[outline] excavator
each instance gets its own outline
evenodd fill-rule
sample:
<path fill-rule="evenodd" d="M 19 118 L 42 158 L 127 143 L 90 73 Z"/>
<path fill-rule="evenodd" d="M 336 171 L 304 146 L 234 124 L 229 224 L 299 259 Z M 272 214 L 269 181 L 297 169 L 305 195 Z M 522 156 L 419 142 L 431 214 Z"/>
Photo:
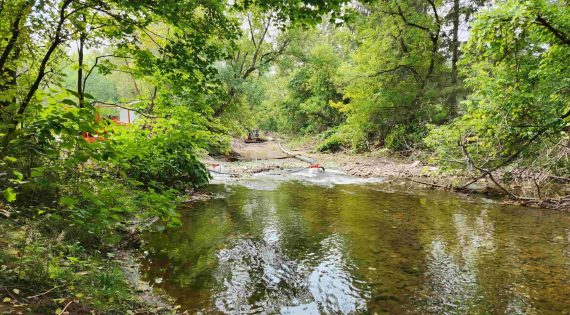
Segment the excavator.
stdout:
<path fill-rule="evenodd" d="M 247 138 L 245 139 L 245 143 L 259 143 L 265 141 L 259 135 L 259 130 L 257 129 L 249 129 Z"/>

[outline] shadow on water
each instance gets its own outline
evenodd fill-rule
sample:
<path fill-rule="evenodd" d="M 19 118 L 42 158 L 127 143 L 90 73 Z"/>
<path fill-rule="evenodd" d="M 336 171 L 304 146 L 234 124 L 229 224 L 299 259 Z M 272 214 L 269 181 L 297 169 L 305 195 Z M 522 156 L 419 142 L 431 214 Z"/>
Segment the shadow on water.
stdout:
<path fill-rule="evenodd" d="M 263 177 L 235 183 L 212 184 L 209 190 L 225 197 L 195 203 L 184 211 L 184 225 L 179 229 L 145 235 L 148 256 L 141 260 L 148 280 L 177 300 L 185 311 L 210 313 L 348 314 L 355 313 L 498 313 L 521 314 L 570 312 L 570 218 L 568 214 L 464 200 L 456 195 L 439 192 L 417 194 L 386 192 L 380 184 L 360 184 L 332 185 L 302 181 L 276 181 Z M 263 189 L 268 181 L 272 182 L 271 189 Z"/>

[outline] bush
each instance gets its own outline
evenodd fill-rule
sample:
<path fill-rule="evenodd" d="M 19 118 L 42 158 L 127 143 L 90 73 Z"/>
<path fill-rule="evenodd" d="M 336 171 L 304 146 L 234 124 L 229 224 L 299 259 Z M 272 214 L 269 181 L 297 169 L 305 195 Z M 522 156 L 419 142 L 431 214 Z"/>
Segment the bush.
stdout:
<path fill-rule="evenodd" d="M 398 152 L 409 150 L 416 147 L 422 143 L 422 139 L 425 133 L 423 128 L 415 128 L 412 126 L 400 126 L 402 125 L 396 127 L 386 136 L 385 141 L 385 147 L 393 151 Z"/>
<path fill-rule="evenodd" d="M 342 135 L 338 132 L 333 129 L 324 133 L 325 136 L 323 141 L 318 145 L 317 150 L 320 152 L 336 152 L 341 151 L 342 147 L 346 145 L 346 141 Z"/>
<path fill-rule="evenodd" d="M 162 121 L 154 122 L 151 128 L 144 129 L 139 126 L 131 126 L 110 138 L 115 144 L 115 154 L 113 161 L 118 169 L 130 179 L 140 182 L 143 186 L 161 190 L 170 187 L 183 188 L 189 186 L 197 187 L 206 184 L 210 179 L 208 171 L 198 158 L 198 154 L 215 145 L 221 145 L 224 139 L 213 135 L 205 126 L 207 122 L 190 112 L 181 110 L 174 113 L 168 121 Z"/>

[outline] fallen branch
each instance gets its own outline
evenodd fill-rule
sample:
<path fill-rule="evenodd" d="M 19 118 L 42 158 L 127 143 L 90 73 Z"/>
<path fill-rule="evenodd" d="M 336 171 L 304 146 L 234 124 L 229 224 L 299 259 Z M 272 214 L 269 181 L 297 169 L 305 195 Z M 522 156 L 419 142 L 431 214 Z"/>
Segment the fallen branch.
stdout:
<path fill-rule="evenodd" d="M 556 181 L 563 182 L 568 182 L 566 183 L 570 182 L 570 178 L 561 177 L 557 176 L 549 175 L 548 178 Z"/>
<path fill-rule="evenodd" d="M 570 211 L 570 195 L 562 197 L 556 198 L 533 198 L 516 196 L 516 199 L 512 197 L 510 203 L 507 199 L 504 203 L 521 205 L 521 206 L 546 208 L 564 211 Z M 403 178 L 409 181 L 420 184 L 430 186 L 434 188 L 449 191 L 468 193 L 481 194 L 481 192 L 472 189 L 460 187 L 447 186 L 415 180 L 410 178 Z"/>
<path fill-rule="evenodd" d="M 57 315 L 61 315 L 64 314 L 66 310 L 69 306 L 72 302 L 73 304 L 73 300 L 71 300 L 71 301 L 67 303 L 60 313 Z"/>
<path fill-rule="evenodd" d="M 28 296 L 27 299 L 31 299 L 39 297 L 49 293 L 59 287 L 57 286 L 55 287 L 54 287 L 42 293 L 31 296 Z"/>
<path fill-rule="evenodd" d="M 10 213 L 8 210 L 1 208 L 0 209 L 0 214 L 1 214 L 7 218 L 9 218 L 11 214 Z"/>
<path fill-rule="evenodd" d="M 531 207 L 538 207 L 554 209 L 564 211 L 570 211 L 570 196 L 566 196 L 558 198 L 547 198 L 543 199 L 529 198 L 524 198 L 521 200 L 517 200 L 515 204 Z"/>
<path fill-rule="evenodd" d="M 505 188 L 496 181 L 492 173 L 496 168 L 492 170 L 483 169 L 483 168 L 475 164 L 466 147 L 465 146 L 463 139 L 461 139 L 458 144 L 460 145 L 465 156 L 468 160 L 468 165 L 470 165 L 482 173 L 480 176 L 465 184 L 460 187 L 460 189 L 466 189 L 470 184 L 474 183 L 487 176 L 488 176 L 495 185 L 507 195 L 514 199 L 520 199 L 522 198 L 512 193 Z"/>
<path fill-rule="evenodd" d="M 417 183 L 434 187 L 445 189 L 449 189 L 449 186 L 445 186 L 433 183 L 429 183 L 415 180 L 411 178 L 405 178 L 405 179 L 415 183 Z"/>
<path fill-rule="evenodd" d="M 313 159 L 296 154 L 293 153 L 283 148 L 280 142 L 281 141 L 278 141 L 278 145 L 281 150 L 286 154 L 294 158 L 310 164 L 315 164 L 316 161 Z"/>
<path fill-rule="evenodd" d="M 469 182 L 463 186 L 464 188 L 473 183 L 476 182 L 486 176 L 487 176 L 487 173 L 495 171 L 509 164 L 519 157 L 527 146 L 531 144 L 545 133 L 547 132 L 549 128 L 553 126 L 557 121 L 563 120 L 570 117 L 570 110 L 569 110 L 554 121 L 551 122 L 545 126 L 540 130 L 536 132 L 534 136 L 520 146 L 518 150 L 503 161 L 503 162 L 489 170 L 485 173 Z M 462 141 L 458 144 L 464 148 Z"/>
<path fill-rule="evenodd" d="M 2 286 L 2 287 L 6 292 L 13 300 L 17 300 L 17 298 L 12 295 L 12 294 L 6 287 Z"/>
<path fill-rule="evenodd" d="M 93 100 L 92 105 L 96 104 L 100 104 L 104 105 L 115 106 L 124 109 L 128 110 L 133 111 L 147 118 L 157 119 L 158 118 L 163 118 L 159 116 L 153 116 L 145 113 L 140 110 L 134 109 L 120 104 L 114 103 L 110 103 L 99 101 L 94 101 Z M 134 102 L 132 102 L 128 104 L 132 104 Z"/>

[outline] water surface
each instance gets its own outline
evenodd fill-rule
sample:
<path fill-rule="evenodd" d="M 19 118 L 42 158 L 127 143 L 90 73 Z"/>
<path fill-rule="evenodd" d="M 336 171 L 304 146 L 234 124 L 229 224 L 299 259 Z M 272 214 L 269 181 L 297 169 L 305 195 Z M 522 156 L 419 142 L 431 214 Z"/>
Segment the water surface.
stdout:
<path fill-rule="evenodd" d="M 500 205 L 481 199 L 467 199 L 454 194 L 420 191 L 412 193 L 387 190 L 384 184 L 319 185 L 297 181 L 268 181 L 259 179 L 240 183 L 211 185 L 210 189 L 218 198 L 195 203 L 183 210 L 184 225 L 178 229 L 146 235 L 146 250 L 150 253 L 141 261 L 147 279 L 176 300 L 184 311 L 210 313 L 350 314 L 355 313 L 423 314 L 427 313 L 570 314 L 570 215 L 558 212 Z"/>

